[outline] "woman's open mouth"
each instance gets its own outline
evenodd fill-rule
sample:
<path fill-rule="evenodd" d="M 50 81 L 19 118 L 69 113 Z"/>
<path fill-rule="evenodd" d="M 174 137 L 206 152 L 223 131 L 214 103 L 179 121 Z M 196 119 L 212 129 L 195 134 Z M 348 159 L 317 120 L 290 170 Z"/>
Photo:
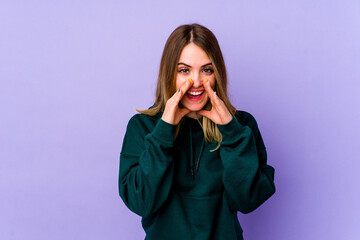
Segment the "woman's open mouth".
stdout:
<path fill-rule="evenodd" d="M 193 101 L 197 101 L 201 99 L 205 91 L 203 90 L 199 90 L 201 91 L 187 91 L 186 95 L 189 100 Z"/>

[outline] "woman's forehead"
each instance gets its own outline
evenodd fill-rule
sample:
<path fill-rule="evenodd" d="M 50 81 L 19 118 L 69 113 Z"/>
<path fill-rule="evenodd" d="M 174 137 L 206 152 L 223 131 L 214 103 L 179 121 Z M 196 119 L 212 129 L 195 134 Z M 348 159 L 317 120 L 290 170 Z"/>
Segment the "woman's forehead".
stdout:
<path fill-rule="evenodd" d="M 178 63 L 183 63 L 192 67 L 200 67 L 207 64 L 211 63 L 211 61 L 206 52 L 201 48 L 195 44 L 194 43 L 190 43 L 184 47 L 180 55 Z"/>

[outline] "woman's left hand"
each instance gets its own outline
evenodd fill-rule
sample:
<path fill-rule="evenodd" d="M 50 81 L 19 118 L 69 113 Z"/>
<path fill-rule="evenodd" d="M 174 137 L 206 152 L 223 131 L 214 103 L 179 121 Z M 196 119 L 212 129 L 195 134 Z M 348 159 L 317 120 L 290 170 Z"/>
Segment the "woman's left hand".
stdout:
<path fill-rule="evenodd" d="M 204 80 L 203 83 L 206 92 L 209 97 L 210 100 L 212 105 L 212 109 L 210 111 L 206 110 L 201 110 L 197 113 L 208 118 L 214 122 L 214 123 L 223 125 L 228 123 L 232 120 L 232 116 L 222 100 L 218 97 L 211 87 L 209 81 Z"/>

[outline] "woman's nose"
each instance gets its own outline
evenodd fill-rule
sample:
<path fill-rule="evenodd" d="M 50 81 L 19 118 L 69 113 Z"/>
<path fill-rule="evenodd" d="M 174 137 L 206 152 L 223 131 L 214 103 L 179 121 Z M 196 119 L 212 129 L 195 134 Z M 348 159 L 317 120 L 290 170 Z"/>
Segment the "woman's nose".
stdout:
<path fill-rule="evenodd" d="M 202 82 L 202 78 L 201 80 L 200 75 L 196 74 L 197 75 L 193 75 L 192 77 L 193 83 L 194 81 L 193 86 L 195 88 L 199 87 L 203 84 Z"/>

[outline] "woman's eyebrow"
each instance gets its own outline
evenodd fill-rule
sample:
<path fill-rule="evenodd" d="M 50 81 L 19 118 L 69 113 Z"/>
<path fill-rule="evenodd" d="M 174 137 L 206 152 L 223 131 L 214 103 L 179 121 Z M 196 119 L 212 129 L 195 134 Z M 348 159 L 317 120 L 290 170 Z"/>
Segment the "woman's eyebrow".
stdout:
<path fill-rule="evenodd" d="M 212 65 L 211 61 L 210 63 L 208 63 L 204 65 L 201 66 L 204 67 L 205 67 L 209 65 Z"/>
<path fill-rule="evenodd" d="M 191 68 L 191 66 L 187 64 L 180 62 L 179 61 L 178 65 L 184 65 L 190 68 Z M 212 65 L 211 61 L 210 63 L 205 64 L 201 66 L 202 68 L 208 66 L 208 65 Z"/>
<path fill-rule="evenodd" d="M 178 65 L 184 65 L 190 68 L 191 68 L 191 66 L 181 62 L 179 62 Z"/>

